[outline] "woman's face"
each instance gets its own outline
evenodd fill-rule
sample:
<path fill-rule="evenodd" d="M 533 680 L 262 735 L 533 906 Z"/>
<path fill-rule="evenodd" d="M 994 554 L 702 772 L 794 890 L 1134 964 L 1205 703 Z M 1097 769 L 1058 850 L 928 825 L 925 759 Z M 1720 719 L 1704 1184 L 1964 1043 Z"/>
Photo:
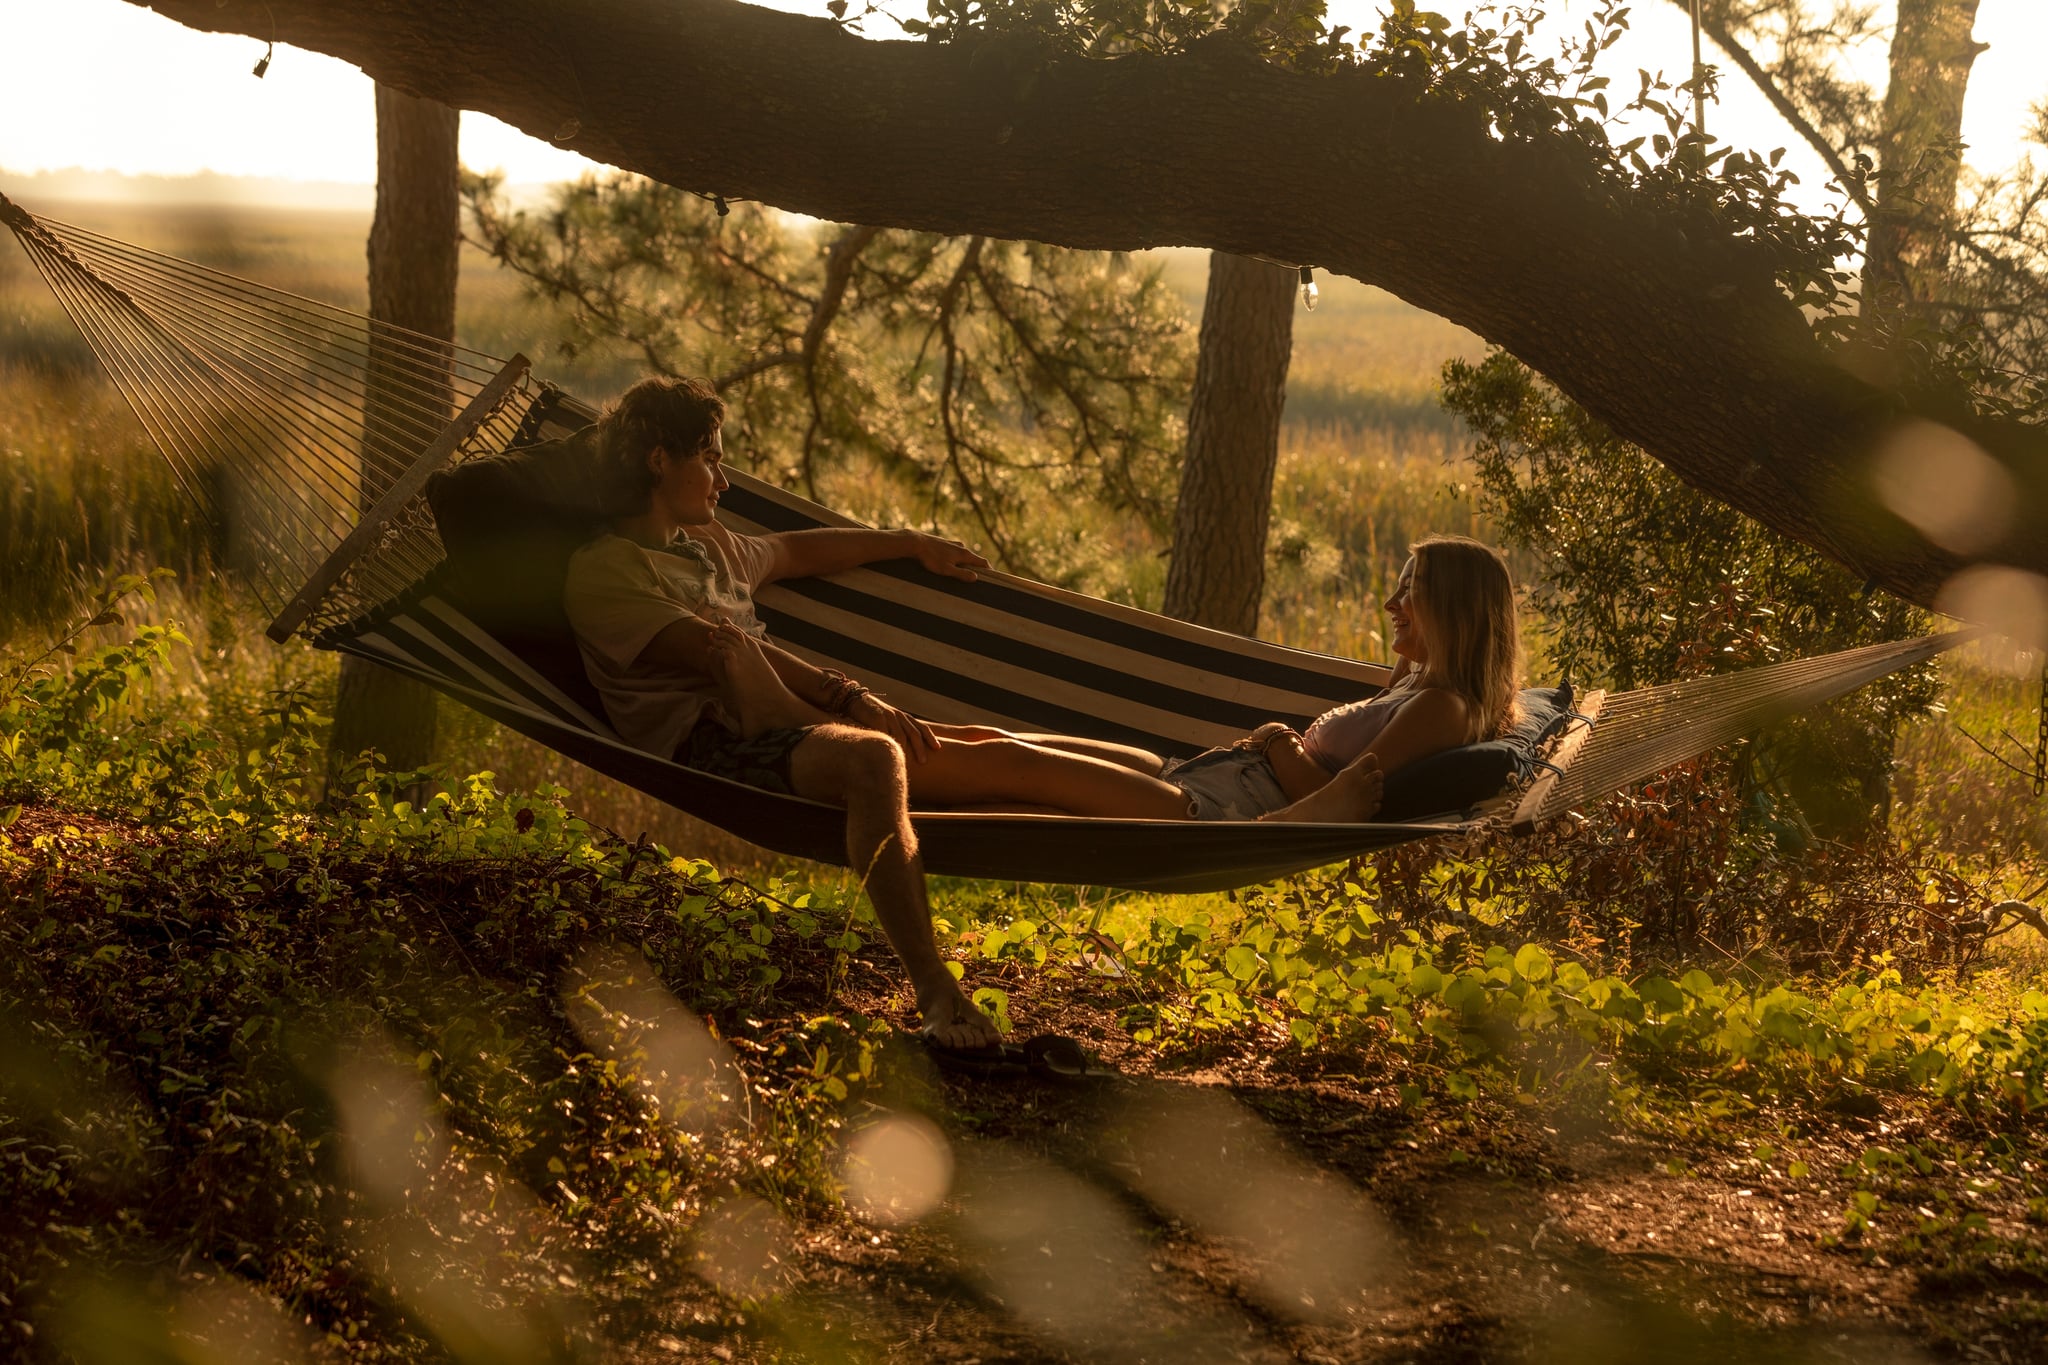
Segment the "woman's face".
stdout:
<path fill-rule="evenodd" d="M 1394 630 L 1391 645 L 1393 652 L 1419 665 L 1428 663 L 1428 653 L 1422 612 L 1415 595 L 1416 560 L 1412 556 L 1405 565 L 1386 604 L 1386 611 Z"/>

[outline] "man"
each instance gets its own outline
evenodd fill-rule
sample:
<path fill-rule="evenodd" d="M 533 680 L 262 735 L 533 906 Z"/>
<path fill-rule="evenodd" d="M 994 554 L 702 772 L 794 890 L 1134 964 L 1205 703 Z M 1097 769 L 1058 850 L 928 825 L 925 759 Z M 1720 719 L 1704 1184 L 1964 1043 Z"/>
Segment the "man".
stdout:
<path fill-rule="evenodd" d="M 909 801 L 958 806 L 1021 801 L 1080 815 L 1187 819 L 1188 795 L 1161 779 L 1158 756 L 1124 746 L 1056 736 L 1016 736 L 993 728 L 928 724 L 891 705 L 852 679 L 813 666 L 767 641 L 753 607 L 753 591 L 778 579 L 830 574 L 890 558 L 914 558 L 931 571 L 971 581 L 987 561 L 963 545 L 917 532 L 830 528 L 749 536 L 732 533 L 714 521 L 719 496 L 729 486 L 722 469 L 724 404 L 702 380 L 649 379 L 628 389 L 601 419 L 597 449 L 626 513 L 572 556 L 563 601 L 586 666 L 614 726 L 628 742 L 707 772 L 845 807 L 849 864 L 863 879 L 884 932 L 909 974 L 928 1036 L 941 1045 L 970 1049 L 998 1041 L 994 1024 L 971 1003 L 936 950 Z"/>

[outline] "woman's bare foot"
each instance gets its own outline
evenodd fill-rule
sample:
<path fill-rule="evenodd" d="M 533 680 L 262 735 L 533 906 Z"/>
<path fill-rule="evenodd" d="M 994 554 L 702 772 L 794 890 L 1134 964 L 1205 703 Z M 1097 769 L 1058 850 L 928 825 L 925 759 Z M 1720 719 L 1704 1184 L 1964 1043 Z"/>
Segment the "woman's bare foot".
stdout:
<path fill-rule="evenodd" d="M 1384 781 L 1376 756 L 1367 754 L 1347 766 L 1316 791 L 1282 810 L 1261 818 L 1274 821 L 1314 823 L 1360 823 L 1370 821 L 1380 808 Z"/>
<path fill-rule="evenodd" d="M 757 638 L 723 620 L 713 627 L 710 650 L 724 708 L 737 723 L 742 737 L 751 740 L 767 730 L 800 728 L 824 722 L 830 718 L 791 693 L 766 656 Z"/>
<path fill-rule="evenodd" d="M 974 1004 L 949 976 L 945 984 L 928 997 L 921 991 L 919 1003 L 924 1035 L 941 1046 L 958 1049 L 992 1047 L 1000 1043 L 1001 1036 L 994 1022 Z"/>
<path fill-rule="evenodd" d="M 1301 735 L 1289 729 L 1284 729 L 1270 737 L 1264 748 L 1265 755 L 1283 791 L 1291 802 L 1298 802 L 1320 790 L 1332 780 L 1332 775 L 1307 753 Z"/>

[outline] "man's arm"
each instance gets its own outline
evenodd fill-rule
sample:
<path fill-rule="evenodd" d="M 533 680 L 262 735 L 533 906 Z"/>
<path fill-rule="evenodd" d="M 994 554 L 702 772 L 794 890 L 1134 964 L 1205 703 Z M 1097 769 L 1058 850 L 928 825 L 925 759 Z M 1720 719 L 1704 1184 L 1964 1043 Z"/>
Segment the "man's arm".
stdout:
<path fill-rule="evenodd" d="M 843 697 L 842 684 L 812 665 L 765 639 L 760 641 L 761 651 L 791 695 L 818 711 L 819 721 L 839 720 L 895 737 L 911 761 L 922 762 L 939 744 L 928 724 L 863 689 L 843 710 L 834 713 L 830 708 Z M 711 640 L 719 627 L 696 616 L 671 621 L 644 648 L 636 663 L 717 679 L 723 677 L 722 666 L 715 658 Z"/>
<path fill-rule="evenodd" d="M 911 530 L 876 530 L 864 528 L 818 528 L 809 530 L 772 533 L 759 538 L 771 547 L 772 562 L 761 584 L 788 578 L 829 575 L 886 559 L 915 558 L 929 571 L 972 582 L 978 569 L 989 567 L 986 558 L 957 542 Z"/>
<path fill-rule="evenodd" d="M 666 672 L 716 678 L 721 674 L 711 646 L 715 623 L 693 616 L 673 620 L 654 636 L 635 661 L 638 666 L 654 667 Z M 761 648 L 790 692 L 799 699 L 822 710 L 835 692 L 823 671 L 764 639 Z"/>

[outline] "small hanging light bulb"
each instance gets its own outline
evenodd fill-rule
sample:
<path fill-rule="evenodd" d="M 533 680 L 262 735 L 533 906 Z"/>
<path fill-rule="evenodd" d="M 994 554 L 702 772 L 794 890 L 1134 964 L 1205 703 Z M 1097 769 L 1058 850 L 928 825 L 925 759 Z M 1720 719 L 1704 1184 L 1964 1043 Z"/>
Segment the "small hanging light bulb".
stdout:
<path fill-rule="evenodd" d="M 1299 268 L 1299 297 L 1305 309 L 1312 312 L 1316 308 L 1319 297 L 1319 290 L 1315 281 L 1312 267 L 1305 265 Z"/>

